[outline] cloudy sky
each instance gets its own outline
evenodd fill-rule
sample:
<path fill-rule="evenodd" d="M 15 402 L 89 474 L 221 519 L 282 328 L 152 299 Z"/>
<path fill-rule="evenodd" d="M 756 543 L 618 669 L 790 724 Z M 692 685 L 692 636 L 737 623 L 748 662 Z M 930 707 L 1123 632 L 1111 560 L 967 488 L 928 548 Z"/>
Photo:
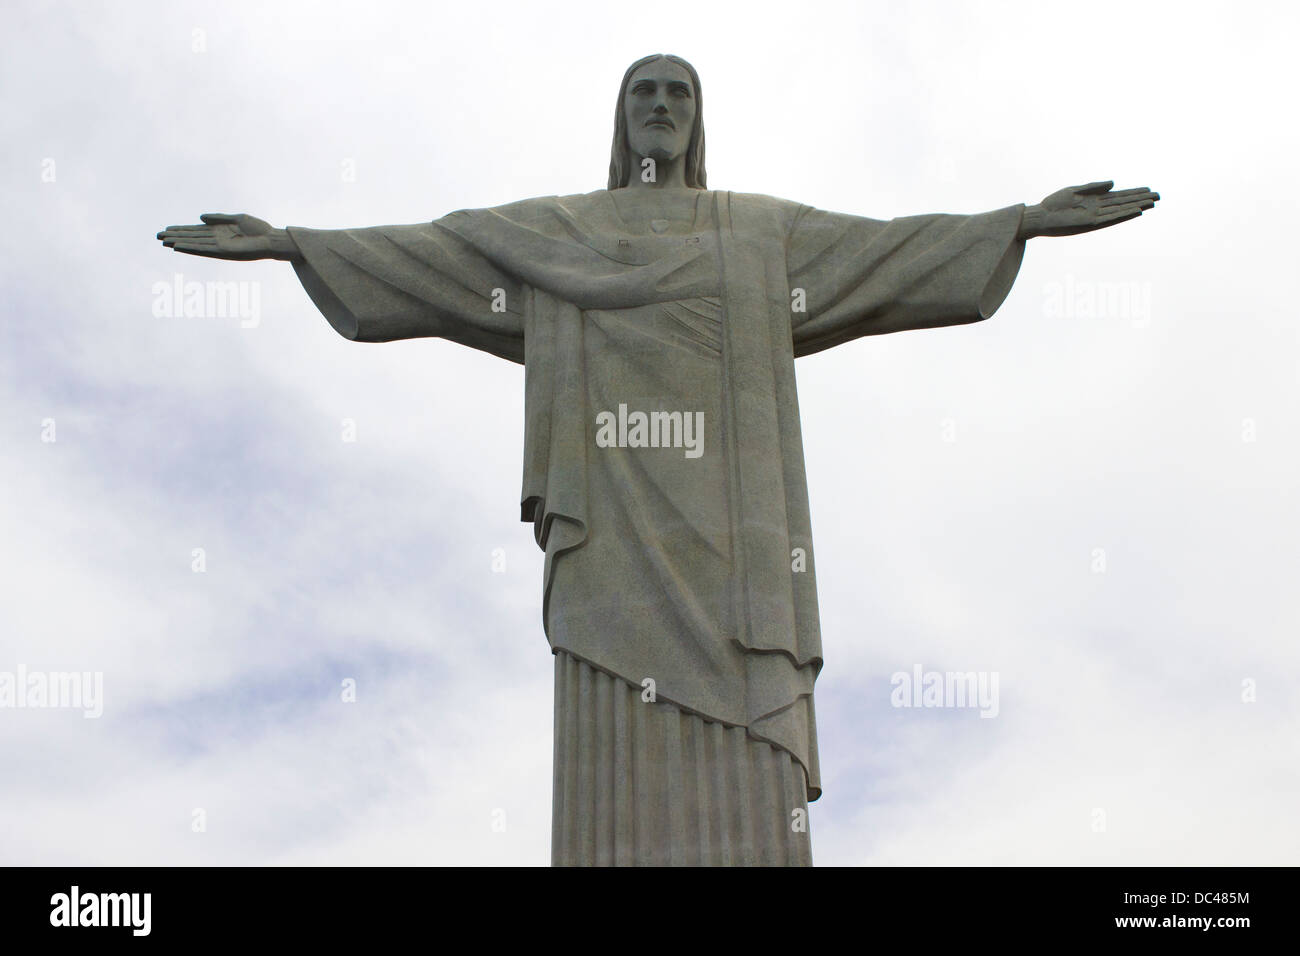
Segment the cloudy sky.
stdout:
<path fill-rule="evenodd" d="M 0 864 L 544 864 L 549 861 L 552 660 L 540 627 L 541 557 L 519 515 L 523 369 L 441 340 L 355 345 L 330 330 L 284 263 L 207 261 L 163 251 L 153 233 L 206 211 L 251 212 L 279 225 L 338 227 L 430 220 L 451 210 L 603 187 L 616 88 L 627 63 L 652 51 L 686 56 L 703 77 L 710 187 L 764 193 L 871 217 L 994 209 L 1098 178 L 1160 190 L 1161 206 L 1135 222 L 1084 237 L 1033 241 L 1013 292 L 994 319 L 971 326 L 863 339 L 798 362 L 826 660 L 817 695 L 824 796 L 810 811 L 818 864 L 1294 864 L 1300 759 L 1296 586 L 1300 570 L 1300 342 L 1294 286 L 1294 13 L 1264 4 L 800 3 L 694 5 L 148 2 L 123 5 L 10 2 L 0 16 L 0 177 L 8 226 L 0 235 L 0 672 L 102 672 L 103 716 L 88 720 L 76 709 L 0 708 Z M 915 668 L 999 674 L 1000 713 L 891 707 L 891 674 Z M 240 282 L 246 310 L 196 317 L 166 306 L 161 289 L 179 282 Z"/>

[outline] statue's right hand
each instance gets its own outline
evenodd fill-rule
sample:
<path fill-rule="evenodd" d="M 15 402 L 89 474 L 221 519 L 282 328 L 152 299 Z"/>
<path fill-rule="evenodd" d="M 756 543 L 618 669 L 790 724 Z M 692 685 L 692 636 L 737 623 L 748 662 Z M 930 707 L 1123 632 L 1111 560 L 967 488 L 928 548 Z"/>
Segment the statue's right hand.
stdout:
<path fill-rule="evenodd" d="M 285 231 L 274 227 L 259 218 L 245 214 L 208 214 L 201 215 L 202 224 L 168 227 L 156 236 L 165 246 L 184 253 L 233 260 L 252 260 L 268 258 L 286 258 L 285 253 L 292 242 Z"/>

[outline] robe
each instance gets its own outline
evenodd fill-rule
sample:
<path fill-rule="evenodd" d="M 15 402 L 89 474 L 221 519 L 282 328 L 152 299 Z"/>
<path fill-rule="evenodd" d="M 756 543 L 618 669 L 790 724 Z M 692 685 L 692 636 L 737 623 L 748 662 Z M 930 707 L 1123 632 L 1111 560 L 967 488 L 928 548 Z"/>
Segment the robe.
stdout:
<path fill-rule="evenodd" d="M 452 213 L 431 223 L 344 230 L 288 229 L 301 254 L 294 268 L 313 301 L 339 333 L 358 342 L 439 336 L 525 365 L 525 431 L 521 512 L 544 553 L 543 626 L 556 660 L 554 863 L 808 863 L 807 834 L 789 823 L 821 794 L 812 689 L 822 663 L 813 549 L 793 359 L 866 335 L 974 322 L 991 316 L 1010 290 L 1023 254 L 1020 205 L 978 215 L 924 215 L 884 221 L 824 211 L 767 196 L 699 190 L 693 223 L 648 235 L 623 222 L 608 190 Z M 687 421 L 700 424 L 694 456 L 680 439 Z M 616 441 L 599 424 L 618 421 Z"/>

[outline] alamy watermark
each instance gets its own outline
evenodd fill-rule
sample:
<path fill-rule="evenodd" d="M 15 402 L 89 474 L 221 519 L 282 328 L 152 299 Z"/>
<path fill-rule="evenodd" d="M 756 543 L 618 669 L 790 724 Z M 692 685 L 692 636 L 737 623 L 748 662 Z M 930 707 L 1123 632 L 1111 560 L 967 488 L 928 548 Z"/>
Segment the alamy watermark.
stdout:
<path fill-rule="evenodd" d="M 634 411 L 628 413 L 628 405 L 619 403 L 618 412 L 602 411 L 596 415 L 595 422 L 597 426 L 596 443 L 598 447 L 655 448 L 683 448 L 685 457 L 689 459 L 702 457 L 703 451 L 704 413 L 700 412 Z"/>
<path fill-rule="evenodd" d="M 103 672 L 56 672 L 28 671 L 25 665 L 19 664 L 16 672 L 0 671 L 0 709 L 81 709 L 85 719 L 97 719 L 103 714 Z"/>
<path fill-rule="evenodd" d="M 154 283 L 151 290 L 153 295 L 152 314 L 159 318 L 238 318 L 242 328 L 256 328 L 260 323 L 260 281 L 186 281 L 182 273 L 175 273 L 171 282 L 161 281 Z"/>
<path fill-rule="evenodd" d="M 1152 287 L 1150 282 L 1129 281 L 1120 282 L 1079 279 L 1067 272 L 1062 281 L 1047 282 L 1044 287 L 1043 311 L 1047 318 L 1114 319 L 1128 320 L 1139 326 L 1145 326 L 1150 321 L 1152 313 Z"/>
<path fill-rule="evenodd" d="M 921 707 L 926 708 L 979 708 L 981 718 L 993 718 L 999 714 L 999 672 L 950 672 L 924 671 L 921 664 L 915 664 L 911 672 L 899 671 L 891 675 L 891 705 L 897 708 Z"/>
<path fill-rule="evenodd" d="M 68 893 L 56 893 L 50 898 L 51 910 L 49 920 L 52 927 L 113 927 L 130 928 L 134 937 L 148 936 L 151 931 L 151 892 L 103 893 L 83 892 L 78 885 L 72 885 Z"/>

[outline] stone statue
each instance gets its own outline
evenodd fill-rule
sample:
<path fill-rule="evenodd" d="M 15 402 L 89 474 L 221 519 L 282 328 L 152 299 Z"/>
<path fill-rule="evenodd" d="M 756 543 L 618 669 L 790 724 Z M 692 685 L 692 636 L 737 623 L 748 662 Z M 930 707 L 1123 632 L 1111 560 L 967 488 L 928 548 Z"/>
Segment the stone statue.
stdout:
<path fill-rule="evenodd" d="M 1028 238 L 1084 233 L 1135 218 L 1160 198 L 1147 188 L 1113 191 L 1109 181 L 1062 189 L 1035 205 L 1017 205 L 977 215 L 920 215 L 884 221 L 824 211 L 776 198 L 706 189 L 702 88 L 694 67 L 676 56 L 654 55 L 631 64 L 618 91 L 608 188 L 585 194 L 529 199 L 494 208 L 457 211 L 427 223 L 340 230 L 280 229 L 249 215 L 204 214 L 200 225 L 167 227 L 157 237 L 178 252 L 236 260 L 275 258 L 290 261 L 311 299 L 340 335 L 367 343 L 435 335 L 525 365 L 526 401 L 522 512 L 545 555 L 542 618 L 555 666 L 553 864 L 811 864 L 805 804 L 821 795 L 812 689 L 822 663 L 811 531 L 795 382 L 795 359 L 867 335 L 976 322 L 991 316 L 1011 289 Z"/>

